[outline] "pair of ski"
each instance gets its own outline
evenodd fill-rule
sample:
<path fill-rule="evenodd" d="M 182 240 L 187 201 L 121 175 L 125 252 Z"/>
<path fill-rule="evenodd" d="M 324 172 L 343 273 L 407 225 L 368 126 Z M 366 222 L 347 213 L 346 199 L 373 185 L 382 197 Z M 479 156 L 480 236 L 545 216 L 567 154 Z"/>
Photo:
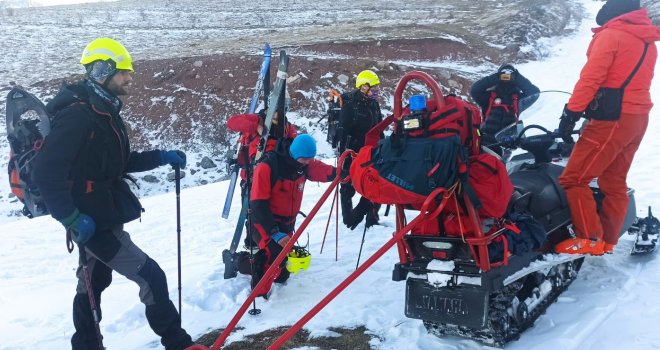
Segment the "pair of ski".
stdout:
<path fill-rule="evenodd" d="M 264 106 L 267 110 L 260 141 L 255 158 L 252 165 L 249 156 L 245 157 L 248 163 L 247 185 L 242 197 L 242 206 L 231 243 L 230 248 L 223 251 L 222 257 L 225 268 L 224 278 L 229 279 L 237 276 L 234 258 L 249 211 L 249 197 L 251 176 L 250 171 L 251 167 L 259 161 L 265 152 L 266 146 L 272 125 L 275 113 L 283 107 L 289 58 L 284 50 L 280 51 L 279 65 L 273 90 L 269 95 L 271 50 L 267 42 L 264 47 L 263 60 L 248 113 L 254 113 L 263 90 L 264 97 Z M 229 188 L 226 197 L 222 215 L 224 219 L 228 218 L 240 168 L 236 161 L 241 151 L 248 152 L 242 149 L 248 145 L 240 145 L 240 138 L 234 158 L 233 167 L 231 171 Z M 282 126 L 286 125 L 282 116 Z"/>

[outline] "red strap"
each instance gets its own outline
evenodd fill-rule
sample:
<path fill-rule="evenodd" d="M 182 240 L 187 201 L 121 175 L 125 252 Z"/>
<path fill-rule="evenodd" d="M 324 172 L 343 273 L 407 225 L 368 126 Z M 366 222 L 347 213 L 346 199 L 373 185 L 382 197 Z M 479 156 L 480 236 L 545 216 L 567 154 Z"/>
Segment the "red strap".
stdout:
<path fill-rule="evenodd" d="M 506 221 L 505 223 L 504 221 L 503 227 L 517 234 L 521 234 L 521 230 L 514 223 Z"/>

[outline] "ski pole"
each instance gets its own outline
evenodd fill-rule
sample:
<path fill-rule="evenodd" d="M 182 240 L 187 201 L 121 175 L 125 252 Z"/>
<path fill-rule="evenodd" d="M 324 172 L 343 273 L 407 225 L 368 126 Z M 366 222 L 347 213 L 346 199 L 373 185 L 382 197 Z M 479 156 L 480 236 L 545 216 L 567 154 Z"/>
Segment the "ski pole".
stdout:
<path fill-rule="evenodd" d="M 365 222 L 365 227 L 363 233 L 362 240 L 359 251 L 358 258 L 356 265 L 356 270 L 358 269 L 361 256 L 361 254 L 364 242 L 365 242 L 365 238 L 367 229 L 367 226 Z"/>
<path fill-rule="evenodd" d="M 336 196 L 334 194 L 333 197 L 332 203 L 330 207 L 330 212 L 327 221 L 324 234 L 322 241 L 321 249 L 320 250 L 320 254 L 322 254 L 329 226 L 330 222 L 333 212 L 335 205 Z"/>
<path fill-rule="evenodd" d="M 389 203 L 386 207 L 386 209 L 384 215 L 385 216 L 387 217 L 389 214 L 391 205 Z"/>
<path fill-rule="evenodd" d="M 180 198 L 180 168 L 179 164 L 174 166 L 175 174 L 175 180 L 176 202 L 176 208 L 177 230 L 177 245 L 178 279 L 178 299 L 179 313 L 181 319 L 182 317 L 182 305 L 181 268 L 181 237 Z"/>
<path fill-rule="evenodd" d="M 91 279 L 87 264 L 87 257 L 85 247 L 84 245 L 79 245 L 80 258 L 88 297 L 93 318 L 95 325 L 95 330 L 97 338 L 98 344 L 100 350 L 105 350 L 102 339 L 103 339 L 100 329 L 100 320 L 99 311 L 97 307 L 93 291 Z"/>
<path fill-rule="evenodd" d="M 339 237 L 338 235 L 339 223 L 338 219 L 339 207 L 339 194 L 338 187 L 335 192 L 335 216 L 336 246 L 336 261 L 338 261 L 338 241 Z"/>

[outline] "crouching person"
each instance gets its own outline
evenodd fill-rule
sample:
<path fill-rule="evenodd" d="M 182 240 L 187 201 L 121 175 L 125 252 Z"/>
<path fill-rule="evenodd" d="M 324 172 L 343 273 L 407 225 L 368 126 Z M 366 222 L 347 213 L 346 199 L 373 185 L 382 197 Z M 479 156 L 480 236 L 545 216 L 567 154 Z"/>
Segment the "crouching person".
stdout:
<path fill-rule="evenodd" d="M 54 116 L 51 131 L 36 161 L 33 177 L 52 216 L 66 228 L 68 249 L 73 249 L 72 241 L 78 244 L 80 256 L 77 272 L 78 283 L 73 303 L 73 320 L 75 331 L 71 339 L 72 349 L 99 349 L 101 341 L 91 309 L 88 290 L 91 290 L 100 317 L 101 294 L 111 283 L 113 270 L 138 284 L 140 300 L 146 305 L 146 318 L 153 331 L 161 337 L 161 342 L 166 350 L 181 350 L 193 345 L 191 338 L 181 326 L 180 316 L 170 298 L 165 274 L 158 264 L 133 243 L 128 233 L 123 230 L 123 224 L 140 217 L 142 207 L 124 179 L 127 173 L 145 171 L 167 164 L 185 167 L 186 159 L 184 152 L 155 150 L 143 152 L 131 151 L 125 125 L 120 115 L 122 103 L 118 96 L 127 95 L 133 72 L 131 57 L 126 49 L 117 41 L 105 37 L 91 42 L 84 50 L 81 61 L 87 71 L 86 79 L 76 84 L 65 86 L 47 106 L 49 113 Z M 88 269 L 91 287 L 86 284 L 82 265 Z"/>
<path fill-rule="evenodd" d="M 295 138 L 288 149 L 281 152 L 270 152 L 265 154 L 263 160 L 255 166 L 250 201 L 252 216 L 252 228 L 250 233 L 257 244 L 259 249 L 251 263 L 248 252 L 241 252 L 238 258 L 238 270 L 243 274 L 252 275 L 252 289 L 256 286 L 263 275 L 285 246 L 293 233 L 297 215 L 300 211 L 305 183 L 308 179 L 313 181 L 326 182 L 332 181 L 336 175 L 336 168 L 314 159 L 316 152 L 316 142 L 310 135 L 302 134 Z M 274 282 L 283 283 L 288 279 L 289 273 L 285 267 L 286 258 L 279 267 L 280 271 L 275 276 Z M 273 281 L 269 281 L 258 293 L 265 297 L 270 290 Z"/>

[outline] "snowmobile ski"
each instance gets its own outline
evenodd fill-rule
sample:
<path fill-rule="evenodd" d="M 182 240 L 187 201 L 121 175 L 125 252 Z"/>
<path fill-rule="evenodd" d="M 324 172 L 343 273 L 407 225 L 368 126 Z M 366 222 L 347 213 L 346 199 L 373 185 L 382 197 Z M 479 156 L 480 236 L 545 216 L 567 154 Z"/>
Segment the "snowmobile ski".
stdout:
<path fill-rule="evenodd" d="M 638 218 L 637 222 L 627 230 L 631 234 L 636 234 L 636 238 L 630 254 L 633 255 L 643 255 L 652 253 L 658 248 L 658 239 L 660 235 L 660 220 L 652 215 L 651 207 L 649 206 L 647 218 Z"/>

